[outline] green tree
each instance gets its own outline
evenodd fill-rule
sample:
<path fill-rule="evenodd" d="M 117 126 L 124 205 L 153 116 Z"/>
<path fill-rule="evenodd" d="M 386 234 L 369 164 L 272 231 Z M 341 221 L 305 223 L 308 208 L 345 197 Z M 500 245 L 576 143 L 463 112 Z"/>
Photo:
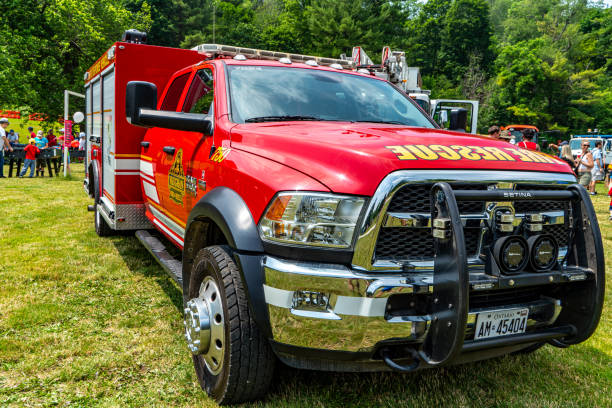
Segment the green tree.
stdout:
<path fill-rule="evenodd" d="M 353 46 L 362 46 L 370 56 L 375 56 L 377 51 L 382 49 L 382 45 L 395 45 L 402 36 L 391 24 L 398 23 L 394 20 L 399 12 L 392 7 L 394 3 L 378 0 L 363 1 L 359 0 L 314 0 L 311 5 L 307 7 L 306 16 L 312 43 L 312 52 L 318 54 L 337 58 L 341 53 L 350 53 Z"/>
<path fill-rule="evenodd" d="M 261 41 L 265 47 L 274 50 L 299 53 L 312 49 L 312 43 L 309 31 L 308 22 L 306 18 L 306 5 L 302 2 L 295 0 L 276 0 L 265 2 L 266 5 L 256 10 L 256 24 L 262 30 Z"/>
<path fill-rule="evenodd" d="M 244 47 L 258 47 L 262 44 L 260 39 L 261 33 L 253 22 L 254 12 L 252 6 L 249 2 L 233 1 L 217 1 L 209 3 L 207 10 L 209 11 L 209 18 L 205 18 L 206 14 L 199 11 L 194 21 L 207 19 L 208 23 L 199 27 L 190 27 L 180 45 L 182 48 L 188 48 L 201 43 L 214 43 L 243 46 Z M 214 12 L 214 26 L 212 18 Z"/>
<path fill-rule="evenodd" d="M 408 62 L 413 65 L 421 67 L 425 75 L 430 74 L 438 74 L 442 72 L 440 68 L 440 57 L 442 46 L 442 29 L 445 25 L 446 12 L 452 3 L 452 0 L 428 0 L 421 8 L 416 18 L 407 22 L 407 39 L 404 44 L 408 52 Z"/>
<path fill-rule="evenodd" d="M 492 32 L 489 17 L 489 7 L 485 0 L 454 0 L 445 16 L 441 48 L 445 66 L 445 72 L 452 77 L 462 75 L 466 72 L 472 58 L 476 58 L 486 70 L 491 64 L 493 56 L 491 40 Z"/>
<path fill-rule="evenodd" d="M 0 0 L 0 48 L 2 52 L 1 62 L 3 67 L 0 76 L 0 106 L 8 108 L 22 108 L 26 110 L 47 113 L 52 121 L 63 114 L 63 89 L 82 90 L 83 73 L 113 42 L 120 39 L 123 31 L 128 28 L 148 29 L 150 20 L 148 4 L 144 3 L 141 10 L 136 13 L 131 13 L 115 0 L 56 0 L 44 2 L 29 0 Z"/>
<path fill-rule="evenodd" d="M 199 10 L 198 6 L 203 5 L 194 3 L 210 3 L 208 2 L 189 0 L 185 1 L 181 0 L 124 0 L 125 8 L 135 14 L 142 9 L 144 2 L 150 6 L 151 23 L 148 32 L 148 42 L 152 44 L 175 47 L 178 46 L 185 34 L 186 26 L 186 21 L 193 12 Z"/>

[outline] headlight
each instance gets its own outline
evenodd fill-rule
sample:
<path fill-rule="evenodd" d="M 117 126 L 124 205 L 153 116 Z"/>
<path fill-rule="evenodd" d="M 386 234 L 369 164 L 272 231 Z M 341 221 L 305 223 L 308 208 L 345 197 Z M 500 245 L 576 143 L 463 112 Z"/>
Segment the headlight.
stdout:
<path fill-rule="evenodd" d="M 262 239 L 281 243 L 339 248 L 347 248 L 351 246 L 355 227 L 364 203 L 364 198 L 318 193 L 300 193 L 289 192 L 277 194 L 268 207 L 259 223 L 259 228 Z"/>

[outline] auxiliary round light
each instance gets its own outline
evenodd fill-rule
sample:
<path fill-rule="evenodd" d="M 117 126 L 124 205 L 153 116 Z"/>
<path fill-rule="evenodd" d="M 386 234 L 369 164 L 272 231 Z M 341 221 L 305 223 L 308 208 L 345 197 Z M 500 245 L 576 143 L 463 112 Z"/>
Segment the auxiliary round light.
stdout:
<path fill-rule="evenodd" d="M 513 235 L 499 238 L 493 247 L 493 254 L 497 263 L 504 273 L 510 274 L 517 273 L 523 270 L 528 263 L 529 255 L 529 247 L 527 241 L 521 236 Z"/>
<path fill-rule="evenodd" d="M 541 272 L 550 270 L 555 266 L 558 256 L 558 245 L 553 236 L 543 234 L 545 235 L 537 235 L 529 237 L 528 241 L 530 252 L 530 264 L 535 271 Z"/>

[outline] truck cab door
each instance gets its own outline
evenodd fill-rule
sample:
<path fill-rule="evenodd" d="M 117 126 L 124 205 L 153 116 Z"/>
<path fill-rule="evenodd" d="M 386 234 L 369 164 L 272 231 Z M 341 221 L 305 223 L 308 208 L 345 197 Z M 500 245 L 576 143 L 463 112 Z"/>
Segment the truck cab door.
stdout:
<path fill-rule="evenodd" d="M 198 200 L 206 193 L 205 177 L 211 166 L 209 158 L 211 152 L 213 136 L 197 132 L 166 129 L 157 129 L 160 133 L 158 138 L 161 149 L 157 163 L 157 167 L 160 180 L 159 186 L 161 206 L 168 217 L 179 227 L 178 232 L 182 238 L 184 234 L 184 228 L 190 211 Z M 198 69 L 192 76 L 185 86 L 184 95 L 176 110 L 181 112 L 202 113 L 210 116 L 214 129 L 214 93 L 213 66 Z"/>

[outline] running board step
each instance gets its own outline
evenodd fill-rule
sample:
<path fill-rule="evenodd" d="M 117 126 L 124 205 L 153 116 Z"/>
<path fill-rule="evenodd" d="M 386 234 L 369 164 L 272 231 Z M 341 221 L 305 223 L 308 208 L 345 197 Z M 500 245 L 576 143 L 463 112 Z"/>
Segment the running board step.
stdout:
<path fill-rule="evenodd" d="M 179 286 L 182 290 L 182 263 L 170 255 L 161 241 L 153 236 L 146 230 L 138 230 L 135 234 L 138 239 L 148 251 Z"/>

